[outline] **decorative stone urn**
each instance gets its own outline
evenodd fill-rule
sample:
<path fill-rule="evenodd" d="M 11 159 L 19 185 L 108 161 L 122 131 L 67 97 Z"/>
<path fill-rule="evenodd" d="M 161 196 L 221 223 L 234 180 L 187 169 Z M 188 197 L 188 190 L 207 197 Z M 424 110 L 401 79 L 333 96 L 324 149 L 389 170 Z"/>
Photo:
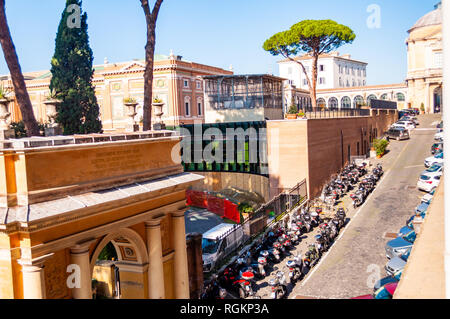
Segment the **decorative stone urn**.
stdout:
<path fill-rule="evenodd" d="M 10 100 L 6 98 L 2 98 L 1 100 L 0 98 L 0 140 L 4 140 L 12 138 L 15 138 L 15 133 L 13 129 L 10 129 L 9 122 L 8 124 L 8 119 L 11 115 L 8 109 L 8 106 L 10 102 Z"/>
<path fill-rule="evenodd" d="M 153 107 L 153 113 L 155 116 L 157 120 L 156 121 L 153 125 L 153 130 L 165 130 L 166 128 L 165 124 L 162 121 L 163 109 L 164 103 L 160 101 L 155 101 L 152 103 Z"/>
<path fill-rule="evenodd" d="M 139 130 L 139 124 L 136 124 L 135 118 L 136 114 L 137 116 L 136 107 L 139 104 L 136 102 L 123 102 L 127 109 L 127 113 L 126 116 L 129 117 L 128 122 L 125 128 L 125 132 L 138 132 Z"/>
<path fill-rule="evenodd" d="M 44 103 L 46 107 L 46 113 L 48 120 L 48 125 L 45 129 L 45 136 L 55 136 L 62 135 L 62 129 L 59 123 L 56 123 L 56 118 L 58 114 L 57 108 L 61 105 L 62 101 L 58 99 L 50 99 L 44 102 Z"/>

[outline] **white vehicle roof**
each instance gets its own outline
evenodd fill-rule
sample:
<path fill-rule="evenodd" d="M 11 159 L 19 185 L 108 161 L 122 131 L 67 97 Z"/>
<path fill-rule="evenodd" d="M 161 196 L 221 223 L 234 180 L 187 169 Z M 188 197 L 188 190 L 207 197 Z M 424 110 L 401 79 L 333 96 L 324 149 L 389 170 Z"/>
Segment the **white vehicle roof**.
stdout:
<path fill-rule="evenodd" d="M 235 227 L 237 228 L 241 226 L 240 225 L 232 224 L 228 224 L 224 223 L 216 226 L 205 233 L 203 234 L 203 238 L 215 240 L 218 237 L 220 237 L 226 233 L 231 230 Z"/>

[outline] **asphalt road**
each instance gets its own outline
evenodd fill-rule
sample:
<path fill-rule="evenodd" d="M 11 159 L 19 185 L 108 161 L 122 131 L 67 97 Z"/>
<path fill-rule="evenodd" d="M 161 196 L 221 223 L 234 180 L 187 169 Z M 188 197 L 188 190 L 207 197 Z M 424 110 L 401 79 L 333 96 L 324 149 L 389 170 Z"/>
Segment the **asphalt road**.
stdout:
<path fill-rule="evenodd" d="M 397 233 L 399 229 L 405 225 L 405 221 L 413 214 L 416 206 L 420 203 L 420 199 L 424 193 L 416 189 L 416 184 L 420 173 L 425 169 L 423 163 L 425 158 L 431 156 L 430 151 L 436 129 L 436 125 L 441 119 L 440 115 L 420 115 L 419 120 L 421 125 L 411 132 L 411 139 L 404 141 L 392 141 L 389 147 L 389 153 L 379 160 L 371 161 L 375 164 L 380 161 L 383 166 L 385 173 L 374 191 L 363 206 L 355 210 L 351 208 L 348 214 L 350 222 L 327 254 L 323 256 L 321 262 L 300 282 L 293 288 L 288 298 L 308 298 L 345 299 L 371 293 L 373 289 L 373 283 L 378 278 L 387 276 L 384 269 L 387 260 L 385 253 L 385 244 L 393 238 L 386 238 L 386 233 Z M 348 200 L 345 205 L 350 205 Z"/>

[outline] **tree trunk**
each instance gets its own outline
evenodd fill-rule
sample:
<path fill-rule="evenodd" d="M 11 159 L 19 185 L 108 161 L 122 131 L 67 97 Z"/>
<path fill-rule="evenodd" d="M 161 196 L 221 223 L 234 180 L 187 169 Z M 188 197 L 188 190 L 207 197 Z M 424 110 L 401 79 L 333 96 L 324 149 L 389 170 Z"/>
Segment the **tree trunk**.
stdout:
<path fill-rule="evenodd" d="M 164 0 L 158 0 L 156 1 L 152 11 L 150 11 L 148 0 L 140 0 L 143 9 L 145 14 L 147 27 L 147 42 L 145 47 L 146 53 L 146 66 L 144 76 L 144 95 L 143 118 L 143 131 L 151 130 L 152 124 L 152 100 L 153 78 L 154 57 L 156 37 L 156 23 L 160 7 L 163 1 Z"/>
<path fill-rule="evenodd" d="M 0 40 L 6 62 L 10 71 L 12 81 L 16 97 L 27 132 L 28 136 L 40 136 L 39 128 L 35 118 L 31 102 L 26 87 L 25 81 L 21 69 L 16 51 L 11 36 L 6 17 L 5 6 L 5 0 L 0 0 Z"/>
<path fill-rule="evenodd" d="M 147 36 L 148 38 L 146 46 L 146 65 L 144 77 L 144 95 L 143 118 L 143 131 L 151 130 L 152 124 L 152 101 L 153 79 L 154 60 L 155 42 L 155 25 L 151 26 L 148 26 L 147 30 L 148 34 Z"/>
<path fill-rule="evenodd" d="M 317 71 L 318 55 L 314 54 L 313 56 L 312 71 L 312 88 L 310 93 L 312 105 L 313 109 L 317 107 L 316 86 L 317 88 Z"/>

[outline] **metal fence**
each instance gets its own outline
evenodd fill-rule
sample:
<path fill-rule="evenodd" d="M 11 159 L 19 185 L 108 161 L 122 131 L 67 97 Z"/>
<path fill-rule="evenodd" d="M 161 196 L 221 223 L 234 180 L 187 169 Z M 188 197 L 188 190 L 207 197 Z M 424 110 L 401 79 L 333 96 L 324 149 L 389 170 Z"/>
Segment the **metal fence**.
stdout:
<path fill-rule="evenodd" d="M 230 236 L 235 236 L 234 232 L 235 232 L 242 227 L 244 231 L 244 240 L 239 247 L 226 247 L 226 251 L 225 255 L 230 256 L 237 252 L 240 249 L 250 244 L 253 240 L 275 224 L 295 208 L 305 203 L 308 199 L 307 190 L 307 185 L 306 180 L 303 180 L 293 188 L 280 194 L 267 203 L 263 205 L 239 225 L 237 225 L 219 238 L 217 240 L 221 240 Z M 263 226 L 258 228 L 256 232 L 248 232 L 251 228 L 252 223 L 253 223 L 259 219 L 263 220 Z M 224 263 L 219 263 L 215 268 L 221 267 Z"/>
<path fill-rule="evenodd" d="M 332 118 L 347 117 L 370 116 L 370 109 L 345 108 L 337 109 L 339 108 L 323 108 L 317 107 L 315 108 L 312 107 L 308 108 L 304 108 L 299 111 L 303 111 L 308 119 Z"/>

